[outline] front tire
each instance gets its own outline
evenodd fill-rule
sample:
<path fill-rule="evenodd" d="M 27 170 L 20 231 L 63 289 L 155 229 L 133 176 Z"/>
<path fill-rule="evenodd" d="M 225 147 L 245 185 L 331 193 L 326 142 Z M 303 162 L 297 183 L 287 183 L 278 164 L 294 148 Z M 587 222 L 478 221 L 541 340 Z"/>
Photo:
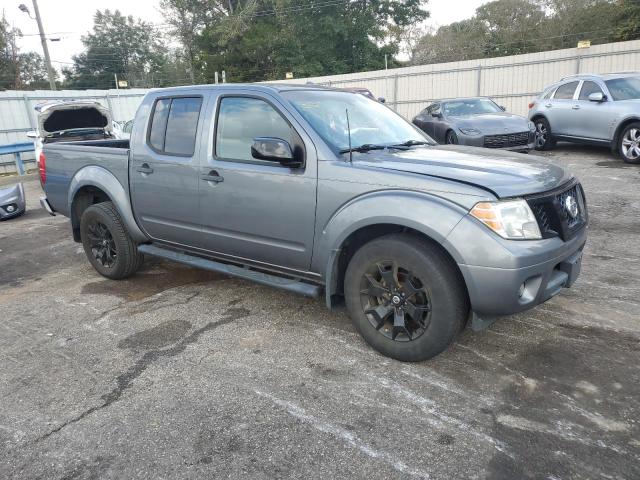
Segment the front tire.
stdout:
<path fill-rule="evenodd" d="M 134 274 L 139 268 L 143 261 L 143 255 L 138 252 L 137 246 L 129 235 L 123 222 L 112 202 L 104 202 L 87 207 L 81 218 L 80 227 L 81 240 L 88 259 L 97 272 L 110 279 L 124 279 Z"/>
<path fill-rule="evenodd" d="M 534 123 L 536 129 L 535 138 L 535 149 L 541 151 L 549 150 L 555 147 L 556 143 L 555 139 L 553 138 L 550 125 L 546 118 L 540 117 L 535 120 Z"/>
<path fill-rule="evenodd" d="M 406 234 L 393 234 L 373 240 L 362 247 L 355 253 L 347 268 L 344 283 L 346 305 L 354 326 L 371 346 L 384 355 L 402 361 L 421 361 L 431 358 L 445 350 L 454 340 L 465 324 L 468 317 L 469 307 L 468 295 L 461 275 L 452 261 L 438 245 Z"/>
<path fill-rule="evenodd" d="M 446 135 L 445 139 L 445 143 L 448 144 L 458 144 L 459 140 L 456 133 L 452 130 L 449 130 Z"/>
<path fill-rule="evenodd" d="M 618 151 L 623 160 L 627 163 L 632 164 L 640 164 L 640 122 L 634 122 L 626 127 L 620 135 L 618 143 Z"/>

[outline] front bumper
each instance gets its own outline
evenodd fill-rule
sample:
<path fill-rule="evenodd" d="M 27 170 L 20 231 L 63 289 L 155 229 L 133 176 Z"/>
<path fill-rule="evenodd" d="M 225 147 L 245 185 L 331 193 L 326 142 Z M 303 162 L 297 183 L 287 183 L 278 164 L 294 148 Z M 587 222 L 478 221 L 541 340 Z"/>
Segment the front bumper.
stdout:
<path fill-rule="evenodd" d="M 518 313 L 534 307 L 546 301 L 561 292 L 563 288 L 569 288 L 574 284 L 580 273 L 583 250 L 586 242 L 586 228 L 560 250 L 550 250 L 545 261 L 516 268 L 497 268 L 484 266 L 458 265 L 466 282 L 473 312 L 482 317 L 491 317 Z"/>
<path fill-rule="evenodd" d="M 11 187 L 0 189 L 0 220 L 3 220 L 19 216 L 25 213 L 26 207 L 24 188 L 22 183 L 19 183 Z"/>
<path fill-rule="evenodd" d="M 485 144 L 485 135 L 478 136 L 474 136 L 466 135 L 461 132 L 457 132 L 459 144 L 463 145 L 480 147 L 487 148 Z M 533 150 L 535 146 L 535 134 L 532 132 L 529 136 L 528 143 L 524 145 L 509 146 L 500 148 L 490 148 L 496 150 L 500 150 L 513 151 L 520 152 Z"/>

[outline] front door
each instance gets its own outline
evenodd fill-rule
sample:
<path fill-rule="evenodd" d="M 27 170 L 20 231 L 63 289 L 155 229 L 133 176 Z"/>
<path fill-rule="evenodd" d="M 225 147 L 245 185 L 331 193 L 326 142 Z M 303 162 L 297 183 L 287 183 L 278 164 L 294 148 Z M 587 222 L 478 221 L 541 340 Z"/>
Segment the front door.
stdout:
<path fill-rule="evenodd" d="M 193 244 L 199 240 L 200 221 L 198 213 L 198 205 L 199 169 L 197 160 L 198 156 L 200 121 L 203 99 L 201 95 L 188 96 L 164 97 L 155 100 L 148 125 L 134 129 L 132 141 L 136 141 L 139 146 L 132 155 L 129 174 L 132 206 L 141 227 L 152 239 L 181 244 Z"/>
<path fill-rule="evenodd" d="M 291 116 L 276 99 L 264 94 L 249 92 L 220 95 L 209 117 L 216 120 L 206 162 L 200 168 L 200 214 L 203 236 L 203 248 L 215 254 L 245 259 L 271 266 L 307 271 L 310 267 L 315 225 L 317 177 L 316 153 L 312 142 Z M 293 149 L 306 163 L 301 168 L 289 168 L 275 162 L 254 159 L 251 152 L 252 141 L 258 137 L 274 137 L 288 141 Z"/>
<path fill-rule="evenodd" d="M 589 95 L 593 93 L 602 93 L 605 97 L 606 95 L 601 86 L 592 81 L 584 81 L 581 87 L 576 104 L 578 108 L 575 111 L 575 136 L 591 139 L 607 141 L 611 140 L 612 127 L 619 115 L 618 110 L 610 97 L 601 102 L 594 102 L 589 100 Z"/>

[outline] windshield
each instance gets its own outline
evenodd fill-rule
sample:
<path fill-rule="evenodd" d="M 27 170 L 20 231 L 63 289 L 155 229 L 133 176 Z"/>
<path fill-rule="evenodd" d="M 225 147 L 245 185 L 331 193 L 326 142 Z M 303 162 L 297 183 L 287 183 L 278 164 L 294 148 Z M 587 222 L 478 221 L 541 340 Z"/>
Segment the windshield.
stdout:
<path fill-rule="evenodd" d="M 351 136 L 351 146 L 355 149 L 364 145 L 382 145 L 389 146 L 412 141 L 436 143 L 389 108 L 360 94 L 334 91 L 291 91 L 282 93 L 330 147 L 337 151 L 347 150 L 349 146 L 349 138 L 347 124 L 347 109 Z"/>
<path fill-rule="evenodd" d="M 625 78 L 621 78 L 604 81 L 614 101 L 622 100 L 640 99 L 640 77 L 629 77 Z"/>
<path fill-rule="evenodd" d="M 502 112 L 499 106 L 489 99 L 466 99 L 462 100 L 445 102 L 443 106 L 444 116 L 458 116 L 477 115 L 481 114 Z"/>

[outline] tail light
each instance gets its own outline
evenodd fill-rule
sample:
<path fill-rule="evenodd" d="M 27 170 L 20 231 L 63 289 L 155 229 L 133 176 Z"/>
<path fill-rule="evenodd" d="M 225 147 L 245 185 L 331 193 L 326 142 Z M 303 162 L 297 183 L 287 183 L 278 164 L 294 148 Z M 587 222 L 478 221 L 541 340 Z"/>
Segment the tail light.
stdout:
<path fill-rule="evenodd" d="M 39 156 L 39 165 L 38 165 L 40 180 L 42 185 L 44 185 L 46 181 L 46 158 L 44 152 L 41 152 Z"/>
<path fill-rule="evenodd" d="M 531 109 L 535 106 L 535 102 L 532 102 L 528 104 L 528 108 Z"/>

